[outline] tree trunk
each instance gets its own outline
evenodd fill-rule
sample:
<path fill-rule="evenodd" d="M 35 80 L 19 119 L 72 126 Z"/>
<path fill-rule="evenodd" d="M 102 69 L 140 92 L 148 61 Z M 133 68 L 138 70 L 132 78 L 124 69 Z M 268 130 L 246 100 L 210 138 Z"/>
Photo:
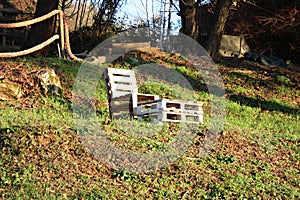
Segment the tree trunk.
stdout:
<path fill-rule="evenodd" d="M 172 27 L 171 26 L 171 22 L 172 10 L 173 0 L 170 0 L 169 3 L 170 3 L 169 6 L 168 23 L 167 30 L 167 38 L 169 38 L 171 29 Z"/>
<path fill-rule="evenodd" d="M 230 7 L 233 1 L 229 0 L 217 0 L 216 11 L 212 24 L 211 28 L 209 30 L 208 35 L 208 39 L 206 45 L 206 49 L 210 56 L 214 59 L 218 59 L 218 52 L 220 44 L 228 16 L 229 16 Z"/>
<path fill-rule="evenodd" d="M 45 41 L 51 37 L 52 36 L 55 29 L 55 17 L 53 17 L 49 19 L 39 23 L 32 25 L 27 40 L 24 45 L 23 48 L 24 49 L 30 48 Z M 36 18 L 42 16 L 58 8 L 59 2 L 59 0 L 38 0 L 36 8 L 36 13 L 35 11 L 34 18 Z M 48 52 L 49 48 L 49 46 L 46 47 L 33 53 L 32 52 L 32 56 L 37 57 L 42 56 L 46 56 Z"/>
<path fill-rule="evenodd" d="M 187 35 L 196 40 L 198 39 L 198 35 L 199 30 L 198 25 L 198 20 L 199 22 L 197 11 L 198 6 L 196 2 L 195 4 L 195 0 L 180 0 L 179 3 L 180 11 L 179 15 L 181 16 L 181 20 L 182 26 L 180 32 L 181 32 L 186 35 Z"/>

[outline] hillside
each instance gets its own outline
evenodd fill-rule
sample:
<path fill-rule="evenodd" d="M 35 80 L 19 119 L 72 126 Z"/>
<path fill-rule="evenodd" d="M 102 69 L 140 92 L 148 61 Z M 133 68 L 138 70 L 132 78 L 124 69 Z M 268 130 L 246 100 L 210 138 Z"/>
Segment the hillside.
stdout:
<path fill-rule="evenodd" d="M 300 142 L 299 112 L 300 94 L 300 66 L 288 66 L 284 68 L 263 66 L 253 62 L 234 59 L 224 60 L 218 64 L 227 92 L 227 115 L 224 130 L 211 153 L 203 158 L 199 158 L 199 150 L 206 134 L 209 122 L 209 114 L 205 118 L 205 122 L 199 126 L 192 144 L 184 154 L 169 166 L 149 173 L 132 173 L 109 168 L 94 158 L 80 139 L 74 126 L 72 111 L 72 89 L 80 63 L 72 61 L 49 58 L 32 59 L 27 57 L 14 60 L 0 60 L 0 79 L 20 84 L 23 90 L 23 97 L 17 100 L 0 101 L 0 196 L 4 199 L 195 199 L 300 199 L 300 162 L 299 146 Z M 165 132 L 145 140 L 128 136 L 109 119 L 105 90 L 100 90 L 97 94 L 96 109 L 103 126 L 112 142 L 122 148 L 134 151 L 155 151 L 160 149 L 175 136 L 171 133 Z M 188 79 L 196 92 L 198 101 L 204 102 L 204 111 L 209 113 L 209 103 L 211 99 L 200 75 L 185 61 L 171 54 L 150 54 L 139 58 L 126 57 L 115 63 L 115 67 L 134 68 L 139 64 L 152 62 L 175 69 Z M 54 69 L 60 78 L 64 94 L 60 97 L 45 97 L 39 93 L 34 80 L 34 72 L 46 67 Z M 160 89 L 160 95 L 172 98 L 174 89 L 166 87 Z M 143 92 L 156 93 L 158 88 L 145 87 Z M 175 128 L 171 124 L 168 130 Z"/>

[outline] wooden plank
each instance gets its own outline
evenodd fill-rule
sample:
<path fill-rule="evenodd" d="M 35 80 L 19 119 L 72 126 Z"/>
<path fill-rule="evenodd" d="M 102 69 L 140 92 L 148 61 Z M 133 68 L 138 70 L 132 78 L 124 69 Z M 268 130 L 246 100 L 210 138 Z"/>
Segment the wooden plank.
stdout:
<path fill-rule="evenodd" d="M 130 49 L 143 48 L 149 48 L 151 47 L 151 43 L 149 42 L 141 42 L 139 43 L 112 43 L 112 47 L 115 48 L 123 48 L 128 49 L 132 48 Z"/>
<path fill-rule="evenodd" d="M 136 82 L 135 77 L 121 76 L 111 76 L 110 78 L 110 82 L 121 82 L 134 84 L 136 87 Z"/>
<path fill-rule="evenodd" d="M 182 107 L 181 102 L 176 102 L 172 101 L 174 102 L 163 101 L 166 103 L 162 106 L 167 109 L 169 108 L 178 109 L 180 110 Z"/>
<path fill-rule="evenodd" d="M 112 98 L 115 98 L 120 97 L 126 95 L 130 94 L 128 93 L 130 92 L 118 91 L 114 91 L 112 94 Z"/>
<path fill-rule="evenodd" d="M 112 48 L 112 54 L 122 54 L 122 55 L 127 53 L 127 52 L 131 51 L 131 49 L 123 48 Z"/>
<path fill-rule="evenodd" d="M 111 86 L 110 87 L 113 93 L 116 91 L 124 91 L 133 92 L 137 92 L 137 90 L 136 86 L 132 85 L 121 84 L 111 83 Z"/>
<path fill-rule="evenodd" d="M 134 72 L 133 70 L 129 70 L 113 68 L 107 68 L 104 74 L 107 79 L 108 77 L 108 80 L 105 80 L 110 82 L 106 85 L 109 86 L 109 90 L 110 90 L 113 97 L 118 97 L 125 94 L 133 92 L 137 92 L 138 90 L 136 83 Z M 121 84 L 123 83 L 130 83 L 128 84 Z"/>
<path fill-rule="evenodd" d="M 115 105 L 111 105 L 111 112 L 116 113 L 122 111 L 127 111 L 129 114 L 131 111 L 131 104 L 129 103 L 123 103 L 125 104 Z"/>
<path fill-rule="evenodd" d="M 162 109 L 157 102 L 148 102 L 146 103 L 142 102 L 144 103 L 139 103 L 137 106 L 138 112 L 142 113 L 141 114 L 145 112 L 148 112 L 149 109 L 158 109 L 156 110 L 161 111 Z"/>
<path fill-rule="evenodd" d="M 152 101 L 157 99 L 158 98 L 160 97 L 157 95 L 151 95 L 145 94 L 147 95 L 143 94 L 137 94 L 137 101 L 138 103 L 143 102 Z"/>
<path fill-rule="evenodd" d="M 119 101 L 130 101 L 132 96 L 131 92 L 130 94 L 126 94 L 118 97 L 112 98 L 111 101 L 113 103 Z"/>
<path fill-rule="evenodd" d="M 112 55 L 113 51 L 112 53 L 112 48 L 102 48 L 101 51 L 101 55 L 106 55 L 104 56 L 108 55 Z"/>
<path fill-rule="evenodd" d="M 148 98 L 148 97 L 152 99 L 153 97 L 153 100 L 159 100 L 159 96 L 157 95 L 148 94 L 144 94 L 138 93 L 137 96 L 138 96 L 138 100 L 142 100 L 141 101 L 146 98 L 147 100 Z"/>
<path fill-rule="evenodd" d="M 133 70 L 122 69 L 114 68 L 107 68 L 107 72 L 110 76 L 110 74 L 114 75 L 118 74 L 123 75 L 135 76 L 135 74 Z"/>

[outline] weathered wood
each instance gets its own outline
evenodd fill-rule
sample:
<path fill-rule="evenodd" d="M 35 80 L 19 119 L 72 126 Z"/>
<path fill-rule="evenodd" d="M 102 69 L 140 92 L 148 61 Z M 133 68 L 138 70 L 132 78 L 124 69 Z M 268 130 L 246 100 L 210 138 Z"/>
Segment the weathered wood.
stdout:
<path fill-rule="evenodd" d="M 126 76 L 124 75 L 131 76 L 135 76 L 135 74 L 133 70 L 122 69 L 112 68 L 107 68 L 107 74 L 117 75 Z"/>
<path fill-rule="evenodd" d="M 126 84 L 131 84 L 135 82 L 133 79 L 133 77 L 123 76 L 112 76 L 111 79 L 111 81 L 116 82 L 118 82 Z"/>
<path fill-rule="evenodd" d="M 131 92 L 125 91 L 115 91 L 111 94 L 113 95 L 110 95 L 110 97 L 111 99 L 116 98 L 122 97 L 129 94 Z"/>
<path fill-rule="evenodd" d="M 151 43 L 149 42 L 142 42 L 138 43 L 112 43 L 112 48 L 115 49 L 113 48 L 125 49 L 129 49 L 144 48 L 149 48 L 151 47 Z"/>
<path fill-rule="evenodd" d="M 126 102 L 128 103 L 125 103 L 117 105 L 111 105 L 111 112 L 116 113 L 123 111 L 128 111 L 129 114 L 131 109 L 132 109 L 131 106 L 130 102 Z"/>
<path fill-rule="evenodd" d="M 132 94 L 124 94 L 124 95 L 117 97 L 111 99 L 112 104 L 113 103 L 119 101 L 130 101 L 132 97 Z"/>
<path fill-rule="evenodd" d="M 203 114 L 190 114 L 171 112 L 166 111 L 156 112 L 150 111 L 150 112 L 145 114 L 141 116 L 138 116 L 138 120 L 140 120 L 140 121 L 145 119 L 150 118 L 153 123 L 172 122 L 180 122 L 196 124 L 203 122 Z"/>
<path fill-rule="evenodd" d="M 136 83 L 135 75 L 133 70 L 128 70 L 112 68 L 107 68 L 104 73 L 104 77 L 105 79 L 108 96 L 108 99 L 110 99 L 128 94 L 137 92 L 138 90 Z"/>
<path fill-rule="evenodd" d="M 110 108 L 110 112 L 111 117 L 121 112 L 128 112 L 132 115 L 136 115 L 136 109 L 138 101 L 147 100 L 152 100 L 160 98 L 156 95 L 142 94 L 138 93 L 138 88 L 136 82 L 135 74 L 133 70 L 129 70 L 113 68 L 106 68 L 103 74 L 105 82 L 107 93 L 107 97 L 109 102 Z M 128 106 L 129 105 L 132 107 L 128 108 Z M 115 105 L 119 105 L 116 108 Z"/>
<path fill-rule="evenodd" d="M 131 92 L 136 92 L 136 87 L 133 85 L 119 84 L 115 83 L 111 83 L 111 88 L 116 91 L 122 92 L 133 93 Z"/>

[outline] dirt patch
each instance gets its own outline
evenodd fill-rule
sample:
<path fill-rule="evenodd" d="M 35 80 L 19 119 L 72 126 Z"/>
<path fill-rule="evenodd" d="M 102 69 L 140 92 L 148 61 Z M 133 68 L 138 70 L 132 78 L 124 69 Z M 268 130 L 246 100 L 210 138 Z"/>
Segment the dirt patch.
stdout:
<path fill-rule="evenodd" d="M 269 167 L 272 174 L 280 178 L 282 182 L 287 181 L 289 182 L 293 180 L 293 176 L 286 173 L 286 169 L 293 169 L 300 172 L 299 163 L 295 161 L 294 156 L 295 156 L 293 151 L 289 149 L 285 149 L 277 146 L 270 152 L 263 151 L 263 147 L 262 147 L 250 136 L 244 135 L 240 133 L 235 132 L 231 132 L 230 134 L 223 135 L 219 141 L 218 146 L 223 148 L 216 148 L 217 152 L 215 153 L 221 153 L 227 155 L 233 156 L 240 164 L 242 166 L 249 164 L 253 165 L 257 171 L 263 173 L 264 170 L 266 170 L 265 167 Z M 299 186 L 296 187 L 300 188 Z"/>
<path fill-rule="evenodd" d="M 34 97 L 39 97 L 37 96 L 43 97 L 40 90 L 36 77 L 37 72 L 42 68 L 47 68 L 47 65 L 43 65 L 42 63 L 30 65 L 20 61 L 6 60 L 0 60 L 0 81 L 4 81 L 8 83 L 20 84 L 22 91 L 22 96 L 19 100 L 20 104 L 12 102 L 7 102 L 12 106 L 24 108 L 28 108 L 42 104 L 41 103 L 38 98 L 34 98 L 38 101 L 31 101 L 30 99 Z M 59 70 L 54 70 L 59 73 L 57 73 L 61 81 L 63 86 L 70 84 L 67 82 L 69 76 Z M 71 92 L 68 87 L 64 87 L 63 95 L 67 100 L 71 100 Z"/>
<path fill-rule="evenodd" d="M 299 86 L 300 84 L 300 66 L 296 65 L 288 65 L 285 67 L 280 67 L 268 66 L 262 65 L 256 62 L 249 61 L 240 59 L 233 58 L 231 59 L 225 59 L 221 60 L 221 64 L 225 65 L 227 67 L 225 68 L 220 69 L 225 72 L 229 72 L 238 69 L 246 69 L 256 73 L 261 74 L 276 75 L 284 75 L 289 78 L 295 83 Z"/>

